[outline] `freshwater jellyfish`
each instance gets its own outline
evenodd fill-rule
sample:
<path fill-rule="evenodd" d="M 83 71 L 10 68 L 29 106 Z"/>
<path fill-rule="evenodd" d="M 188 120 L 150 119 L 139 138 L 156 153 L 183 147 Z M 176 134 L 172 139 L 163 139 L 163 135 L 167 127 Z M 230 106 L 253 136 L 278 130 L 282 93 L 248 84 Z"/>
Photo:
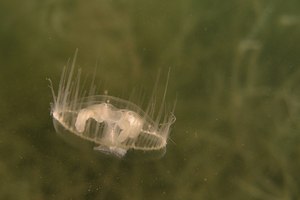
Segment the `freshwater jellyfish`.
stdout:
<path fill-rule="evenodd" d="M 84 90 L 80 83 L 81 73 L 80 68 L 75 76 L 75 65 L 77 54 L 77 49 L 70 67 L 68 64 L 63 70 L 60 81 L 57 94 L 55 92 L 50 79 L 50 86 L 53 97 L 53 103 L 51 103 L 51 112 L 55 129 L 58 133 L 62 128 L 69 134 L 75 135 L 83 140 L 89 141 L 95 144 L 94 150 L 100 151 L 107 154 L 111 154 L 121 158 L 126 154 L 128 150 L 153 151 L 165 151 L 171 126 L 175 121 L 174 111 L 175 105 L 170 112 L 166 112 L 166 107 L 165 100 L 168 83 L 169 73 L 167 78 L 161 103 L 157 112 L 154 112 L 157 97 L 155 93 L 158 85 L 158 78 L 154 87 L 152 96 L 145 111 L 135 104 L 127 100 L 105 94 L 96 96 L 93 81 L 88 95 Z"/>

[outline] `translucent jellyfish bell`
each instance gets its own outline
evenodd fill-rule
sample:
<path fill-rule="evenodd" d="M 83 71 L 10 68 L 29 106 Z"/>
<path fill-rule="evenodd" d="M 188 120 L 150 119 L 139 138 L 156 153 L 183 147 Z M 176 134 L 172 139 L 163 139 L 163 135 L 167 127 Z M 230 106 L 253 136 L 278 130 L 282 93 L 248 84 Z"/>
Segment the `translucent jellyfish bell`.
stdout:
<path fill-rule="evenodd" d="M 57 96 L 50 80 L 50 86 L 53 96 L 53 101 L 51 111 L 53 118 L 54 126 L 57 132 L 65 131 L 84 140 L 92 142 L 96 145 L 94 149 L 108 154 L 112 154 L 118 157 L 123 157 L 128 150 L 155 151 L 164 151 L 166 147 L 171 125 L 175 122 L 175 117 L 173 114 L 174 109 L 163 117 L 162 116 L 165 111 L 165 98 L 168 82 L 167 80 L 161 104 L 156 117 L 153 120 L 152 115 L 155 105 L 154 101 L 155 95 L 153 94 L 146 111 L 144 111 L 138 106 L 130 101 L 107 95 L 95 95 L 93 85 L 86 97 L 80 84 L 80 69 L 76 77 L 74 76 L 75 64 L 77 53 L 76 51 L 73 61 L 70 67 L 65 67 L 60 80 Z M 157 83 L 153 90 L 156 91 Z"/>

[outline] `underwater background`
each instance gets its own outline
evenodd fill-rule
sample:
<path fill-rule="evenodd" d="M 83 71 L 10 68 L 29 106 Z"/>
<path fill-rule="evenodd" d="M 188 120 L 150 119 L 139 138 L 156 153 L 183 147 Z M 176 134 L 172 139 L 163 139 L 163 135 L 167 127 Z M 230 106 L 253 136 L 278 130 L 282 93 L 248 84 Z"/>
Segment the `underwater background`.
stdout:
<path fill-rule="evenodd" d="M 141 0 L 93 0 L 89 1 L 67 0 L 29 0 L 25 1 L 1 0 L 0 8 L 0 199 L 12 200 L 59 199 L 131 199 L 167 200 L 186 199 L 242 199 L 287 200 L 300 199 L 300 0 L 230 0 L 226 1 L 196 0 L 149 1 Z M 135 90 L 142 90 L 146 95 L 150 95 L 159 69 L 165 74 L 171 68 L 167 100 L 172 105 L 177 98 L 175 113 L 177 119 L 172 128 L 165 156 L 154 160 L 122 160 L 99 153 L 80 145 L 71 145 L 56 134 L 50 113 L 50 105 L 53 101 L 47 78 L 51 79 L 57 89 L 63 67 L 74 54 L 77 47 L 79 51 L 77 63 L 85 76 L 89 77 L 97 66 L 96 83 L 100 86 L 99 94 L 108 89 L 110 95 L 123 97 Z"/>

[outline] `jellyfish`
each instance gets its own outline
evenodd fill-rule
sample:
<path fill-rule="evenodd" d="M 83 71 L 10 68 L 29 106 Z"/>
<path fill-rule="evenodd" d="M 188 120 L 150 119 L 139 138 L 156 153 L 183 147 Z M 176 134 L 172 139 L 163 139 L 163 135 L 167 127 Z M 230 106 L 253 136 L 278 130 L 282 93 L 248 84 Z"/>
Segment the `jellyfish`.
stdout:
<path fill-rule="evenodd" d="M 155 115 L 154 112 L 156 105 L 156 97 L 155 93 L 158 85 L 158 78 L 157 80 L 146 110 L 144 111 L 141 107 L 130 101 L 106 94 L 99 95 L 95 94 L 95 87 L 92 85 L 88 94 L 83 90 L 80 80 L 81 76 L 81 72 L 80 68 L 75 76 L 75 66 L 78 50 L 76 50 L 72 63 L 67 65 L 63 70 L 58 88 L 57 94 L 50 79 L 50 87 L 53 98 L 51 105 L 51 114 L 56 132 L 63 130 L 81 139 L 94 143 L 94 150 L 113 155 L 121 158 L 130 150 L 147 152 L 148 151 L 165 151 L 171 127 L 175 120 L 174 111 L 175 103 L 171 111 L 166 111 L 166 105 L 165 101 L 169 77 L 169 70 L 161 103 Z"/>

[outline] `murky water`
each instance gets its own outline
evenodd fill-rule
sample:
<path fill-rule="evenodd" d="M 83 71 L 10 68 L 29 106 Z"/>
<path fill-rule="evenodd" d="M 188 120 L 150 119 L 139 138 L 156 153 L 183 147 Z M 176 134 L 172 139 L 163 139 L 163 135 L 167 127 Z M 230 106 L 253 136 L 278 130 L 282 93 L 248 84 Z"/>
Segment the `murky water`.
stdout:
<path fill-rule="evenodd" d="M 117 1 L 44 1 L 31 0 L 22 2 L 10 1 L 0 1 L 0 195 L 1 199 L 189 199 L 299 199 L 300 135 L 300 18 L 298 1 L 240 1 L 236 0 L 212 2 L 208 1 Z M 159 69 L 164 72 L 171 68 L 167 97 L 170 103 L 177 99 L 175 114 L 177 119 L 172 128 L 165 156 L 159 159 L 143 159 L 143 155 L 132 159 L 120 159 L 93 151 L 91 147 L 81 140 L 75 146 L 56 134 L 50 113 L 51 92 L 46 79 L 50 77 L 53 83 L 58 83 L 62 69 L 73 55 L 76 48 L 80 49 L 76 65 L 83 70 L 83 79 L 89 80 L 97 65 L 96 82 L 102 95 L 106 89 L 111 95 L 123 98 L 134 97 L 144 103 L 150 95 Z M 164 88 L 164 83 L 157 88 Z"/>

